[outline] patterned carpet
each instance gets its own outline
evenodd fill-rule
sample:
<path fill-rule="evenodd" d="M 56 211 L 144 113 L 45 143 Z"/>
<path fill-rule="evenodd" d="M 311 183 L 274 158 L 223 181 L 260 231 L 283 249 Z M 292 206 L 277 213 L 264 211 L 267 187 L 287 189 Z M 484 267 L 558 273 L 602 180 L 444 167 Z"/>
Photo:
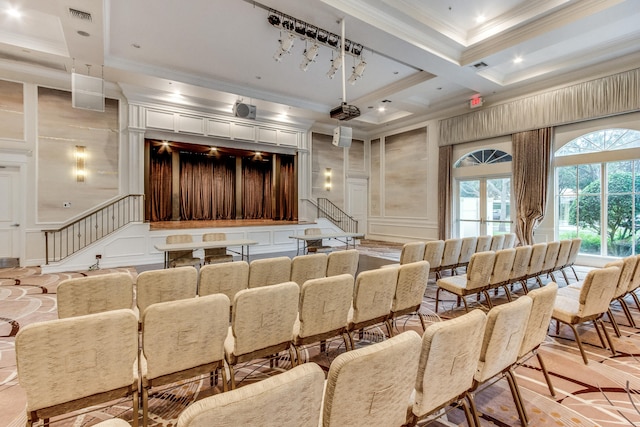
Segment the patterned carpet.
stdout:
<path fill-rule="evenodd" d="M 624 336 L 617 339 L 609 328 L 618 352 L 614 358 L 610 352 L 599 347 L 597 335 L 591 325 L 580 329 L 591 363 L 584 365 L 569 329 L 563 326 L 558 336 L 549 337 L 540 351 L 551 375 L 557 395 L 552 399 L 534 357 L 515 370 L 530 419 L 529 426 L 640 426 L 640 331 L 627 326 L 621 310 L 615 310 Z M 18 383 L 15 366 L 14 338 L 19 328 L 27 324 L 56 318 L 56 287 L 61 280 L 71 277 L 120 271 L 127 271 L 135 277 L 136 269 L 128 268 L 42 275 L 38 268 L 0 269 L 0 426 L 16 427 L 25 425 L 25 395 Z M 208 377 L 156 389 L 150 400 L 151 426 L 175 426 L 175 419 L 189 403 L 220 391 L 219 387 L 210 387 Z M 502 379 L 476 393 L 476 401 L 481 414 L 482 426 L 515 426 L 520 425 L 506 380 Z M 124 401 L 107 408 L 53 422 L 51 426 L 91 426 L 114 415 L 131 421 L 130 401 Z M 284 353 L 275 369 L 265 360 L 241 366 L 236 377 L 241 386 L 278 373 L 291 365 Z M 433 281 L 428 288 L 421 311 L 429 322 L 436 322 L 463 314 L 453 298 L 444 302 L 437 316 L 433 311 L 435 287 Z M 390 263 L 398 259 L 399 247 L 377 247 L 374 243 L 361 246 L 363 264 L 370 265 Z M 307 358 L 327 367 L 335 356 L 345 350 L 342 341 L 330 341 L 326 352 L 321 353 L 316 346 L 305 352 Z M 442 418 L 429 424 L 437 427 L 465 425 L 463 413 L 455 408 L 447 414 L 448 421 Z M 384 339 L 383 329 L 373 328 L 357 341 L 359 346 L 369 345 Z M 412 329 L 421 332 L 418 319 L 414 316 L 402 319 L 395 325 L 398 331 Z M 632 312 L 639 323 L 640 315 L 632 302 Z M 499 303 L 506 299 L 500 293 L 494 301 Z M 476 306 L 485 309 L 482 299 Z M 555 325 L 549 331 L 555 333 Z"/>

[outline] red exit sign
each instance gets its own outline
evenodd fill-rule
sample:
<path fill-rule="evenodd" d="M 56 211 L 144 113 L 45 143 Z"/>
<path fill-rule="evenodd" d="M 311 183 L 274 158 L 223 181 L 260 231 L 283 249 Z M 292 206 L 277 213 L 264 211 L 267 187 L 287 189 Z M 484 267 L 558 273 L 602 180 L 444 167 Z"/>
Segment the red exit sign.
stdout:
<path fill-rule="evenodd" d="M 474 108 L 479 107 L 483 105 L 483 98 L 481 97 L 473 97 L 469 102 L 469 104 L 470 108 Z"/>

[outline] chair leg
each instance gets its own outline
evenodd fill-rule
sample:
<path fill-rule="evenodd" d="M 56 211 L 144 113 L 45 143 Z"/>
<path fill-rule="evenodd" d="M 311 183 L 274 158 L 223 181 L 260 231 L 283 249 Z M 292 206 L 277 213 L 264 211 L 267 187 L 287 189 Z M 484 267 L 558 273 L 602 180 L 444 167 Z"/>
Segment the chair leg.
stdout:
<path fill-rule="evenodd" d="M 564 268 L 559 271 L 562 273 L 562 274 L 566 283 L 567 283 L 567 285 L 569 284 L 569 280 L 565 270 Z"/>
<path fill-rule="evenodd" d="M 523 280 L 521 281 L 522 287 L 522 289 L 525 295 L 529 293 L 528 292 L 527 280 Z"/>
<path fill-rule="evenodd" d="M 296 346 L 298 345 L 294 346 L 296 353 L 296 362 L 295 366 L 301 365 L 303 363 L 302 360 L 302 354 L 300 346 Z"/>
<path fill-rule="evenodd" d="M 570 266 L 570 267 L 572 270 L 576 279 L 577 282 L 579 280 L 575 269 L 573 265 Z"/>
<path fill-rule="evenodd" d="M 442 289 L 438 287 L 436 290 L 436 297 L 435 306 L 435 310 L 436 314 L 438 311 L 438 307 L 439 297 L 440 289 Z"/>
<path fill-rule="evenodd" d="M 132 394 L 132 427 L 138 427 L 139 423 L 139 395 L 137 390 L 134 390 Z M 48 424 L 48 418 L 47 420 L 47 426 Z"/>
<path fill-rule="evenodd" d="M 236 387 L 235 379 L 235 375 L 233 365 L 229 364 L 229 372 L 230 376 L 229 381 L 230 386 L 229 387 L 230 390 L 234 390 Z"/>
<path fill-rule="evenodd" d="M 394 336 L 393 332 L 393 328 L 391 319 L 388 319 L 384 322 L 388 331 L 389 337 L 393 337 Z"/>
<path fill-rule="evenodd" d="M 581 341 L 577 330 L 573 324 L 567 323 L 567 324 L 572 330 L 576 339 L 576 341 L 583 359 L 585 365 L 588 365 L 588 360 Z"/>
<path fill-rule="evenodd" d="M 622 296 L 617 300 L 619 301 L 624 312 L 630 324 L 633 328 L 637 328 L 637 327 L 628 306 Z"/>
<path fill-rule="evenodd" d="M 295 357 L 296 357 L 296 350 L 293 345 L 290 344 L 289 347 L 289 355 L 291 363 L 291 368 L 295 367 L 298 364 Z"/>
<path fill-rule="evenodd" d="M 549 276 L 551 277 L 552 281 L 557 283 L 557 281 L 553 273 L 554 272 L 549 272 Z"/>
<path fill-rule="evenodd" d="M 147 427 L 148 423 L 148 406 L 149 392 L 148 388 L 143 386 L 142 389 L 142 396 L 143 418 L 143 427 Z"/>
<path fill-rule="evenodd" d="M 596 318 L 596 320 L 593 321 L 594 325 L 595 328 L 599 338 L 601 345 L 602 348 L 606 350 L 607 346 L 604 340 L 602 333 L 599 328 L 599 325 Z"/>
<path fill-rule="evenodd" d="M 493 306 L 489 293 L 487 290 L 484 290 L 483 293 L 485 296 L 485 297 L 487 304 L 489 306 L 490 310 Z"/>
<path fill-rule="evenodd" d="M 350 349 L 349 341 L 350 341 L 348 333 L 341 333 L 342 337 L 345 347 L 345 351 L 349 351 Z"/>
<path fill-rule="evenodd" d="M 475 425 L 475 421 L 473 417 L 472 411 L 467 403 L 464 399 L 464 398 L 460 401 L 459 406 L 462 406 L 463 410 L 464 411 L 466 420 L 469 427 L 473 427 Z M 480 427 L 479 425 L 476 427 Z"/>
<path fill-rule="evenodd" d="M 223 392 L 227 392 L 229 389 L 229 385 L 225 367 L 226 367 L 226 362 L 223 362 L 223 366 L 220 368 L 222 377 L 223 385 Z"/>
<path fill-rule="evenodd" d="M 616 351 L 614 347 L 614 345 L 608 332 L 604 324 L 601 319 L 597 319 L 596 322 L 599 323 L 603 330 L 606 339 L 609 345 L 609 347 L 613 356 L 617 355 L 616 354 Z"/>
<path fill-rule="evenodd" d="M 473 418 L 473 423 L 476 427 L 480 427 L 481 425 L 478 412 L 472 392 L 468 392 L 466 397 L 469 403 L 469 407 Z"/>
<path fill-rule="evenodd" d="M 640 312 L 640 301 L 635 291 L 631 291 L 630 293 L 632 296 L 635 302 L 637 308 Z"/>
<path fill-rule="evenodd" d="M 522 398 L 519 390 L 515 376 L 512 370 L 508 369 L 505 373 L 505 375 L 509 384 L 516 407 L 518 413 L 523 427 L 527 426 L 529 421 L 526 412 Z"/>
<path fill-rule="evenodd" d="M 464 304 L 465 308 L 465 312 L 469 313 L 468 312 L 468 305 L 466 299 L 467 298 L 463 296 L 461 297 L 460 297 L 462 301 Z"/>
<path fill-rule="evenodd" d="M 508 301 L 510 302 L 512 301 L 512 297 L 510 292 L 508 284 L 504 284 L 506 285 L 502 285 L 503 288 Z M 497 291 L 497 288 L 496 289 Z"/>
<path fill-rule="evenodd" d="M 418 308 L 418 311 L 416 313 L 420 321 L 423 331 L 423 333 L 426 329 L 426 325 L 423 317 Z"/>
<path fill-rule="evenodd" d="M 545 365 L 541 356 L 538 350 L 534 350 L 544 376 L 546 382 L 548 386 L 551 396 L 555 398 L 556 394 L 549 375 Z"/>
<path fill-rule="evenodd" d="M 621 334 L 618 323 L 614 317 L 612 312 L 610 308 L 607 310 L 607 314 L 616 335 L 619 339 L 621 336 Z"/>

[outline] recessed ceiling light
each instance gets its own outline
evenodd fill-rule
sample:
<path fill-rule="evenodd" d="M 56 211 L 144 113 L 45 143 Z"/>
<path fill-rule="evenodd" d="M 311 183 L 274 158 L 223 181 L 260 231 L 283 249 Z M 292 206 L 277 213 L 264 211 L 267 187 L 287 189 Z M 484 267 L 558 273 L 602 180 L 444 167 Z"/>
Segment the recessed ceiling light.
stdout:
<path fill-rule="evenodd" d="M 6 10 L 6 12 L 7 14 L 13 18 L 14 18 L 18 19 L 22 17 L 22 13 L 19 9 L 12 7 L 11 7 Z"/>
<path fill-rule="evenodd" d="M 386 110 L 384 106 L 380 106 L 379 108 L 378 106 L 378 112 L 384 112 Z"/>
<path fill-rule="evenodd" d="M 90 35 L 89 33 L 85 31 L 80 30 L 76 32 L 78 33 L 76 34 L 80 34 L 78 35 L 85 37 L 89 37 Z"/>
<path fill-rule="evenodd" d="M 521 56 L 518 56 L 514 58 L 513 61 L 516 64 L 521 63 L 523 60 Z"/>
<path fill-rule="evenodd" d="M 476 23 L 478 23 L 480 24 L 485 22 L 486 20 L 486 16 L 481 14 L 482 15 L 478 15 L 475 19 Z"/>

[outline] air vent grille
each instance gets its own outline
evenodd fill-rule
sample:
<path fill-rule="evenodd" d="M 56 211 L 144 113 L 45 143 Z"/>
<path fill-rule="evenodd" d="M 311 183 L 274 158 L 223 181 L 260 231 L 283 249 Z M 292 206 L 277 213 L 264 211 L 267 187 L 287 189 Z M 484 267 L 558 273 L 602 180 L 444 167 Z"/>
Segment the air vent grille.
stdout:
<path fill-rule="evenodd" d="M 488 67 L 488 63 L 487 65 L 486 63 L 482 61 L 472 65 L 472 69 L 473 68 L 476 70 L 481 70 Z"/>
<path fill-rule="evenodd" d="M 91 22 L 92 21 L 92 17 L 90 13 L 75 9 L 71 8 L 69 8 L 69 13 L 72 18 L 78 19 Z"/>

